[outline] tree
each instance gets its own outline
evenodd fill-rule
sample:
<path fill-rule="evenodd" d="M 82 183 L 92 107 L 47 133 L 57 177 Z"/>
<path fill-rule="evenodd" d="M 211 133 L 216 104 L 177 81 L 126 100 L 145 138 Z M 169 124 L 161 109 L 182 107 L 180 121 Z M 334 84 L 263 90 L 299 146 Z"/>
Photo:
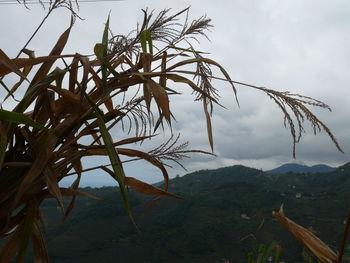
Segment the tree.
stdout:
<path fill-rule="evenodd" d="M 130 187 L 143 194 L 156 196 L 150 207 L 164 197 L 181 198 L 168 192 L 168 175 L 165 165 L 166 161 L 178 162 L 187 154 L 193 152 L 211 154 L 200 150 L 186 150 L 186 144 L 177 144 L 177 138 L 167 141 L 152 151 L 146 152 L 122 146 L 154 138 L 156 134 L 171 126 L 174 119 L 169 103 L 171 96 L 180 95 L 171 83 L 181 83 L 193 90 L 196 100 L 201 101 L 206 120 L 209 145 L 214 149 L 211 122 L 211 116 L 214 106 L 219 104 L 218 90 L 213 86 L 211 80 L 215 79 L 225 81 L 232 89 L 238 103 L 235 85 L 240 85 L 262 91 L 278 105 L 284 115 L 286 125 L 290 129 L 293 142 L 293 155 L 295 155 L 295 144 L 300 140 L 305 120 L 311 123 L 315 132 L 325 130 L 337 148 L 341 149 L 331 131 L 307 107 L 314 106 L 329 109 L 328 105 L 312 98 L 287 92 L 281 92 L 234 81 L 222 66 L 195 49 L 190 42 L 201 36 L 206 37 L 206 30 L 211 27 L 210 19 L 204 16 L 191 22 L 187 20 L 189 7 L 171 16 L 168 9 L 156 14 L 143 10 L 144 18 L 141 26 L 127 36 L 110 34 L 108 17 L 103 33 L 102 41 L 94 46 L 94 57 L 78 54 L 62 54 L 77 15 L 70 0 L 55 0 L 50 3 L 48 15 L 57 8 L 64 7 L 72 11 L 72 22 L 60 37 L 48 56 L 35 58 L 34 52 L 25 47 L 17 58 L 10 58 L 0 50 L 0 68 L 1 86 L 8 91 L 4 101 L 11 97 L 16 100 L 20 89 L 25 93 L 12 110 L 0 109 L 0 237 L 8 239 L 0 254 L 1 262 L 8 262 L 17 255 L 17 262 L 24 261 L 29 242 L 32 241 L 35 261 L 48 262 L 48 257 L 40 225 L 40 205 L 46 198 L 55 198 L 61 208 L 65 218 L 73 208 L 76 196 L 83 195 L 92 198 L 98 198 L 78 190 L 81 177 L 85 171 L 81 161 L 86 156 L 108 156 L 111 164 L 98 166 L 91 169 L 102 169 L 118 182 L 123 203 L 129 217 L 133 222 L 126 189 Z M 164 178 L 164 189 L 157 188 L 125 175 L 121 156 L 145 160 L 161 170 Z M 77 178 L 70 188 L 60 187 L 59 183 L 65 176 L 76 174 Z M 7 75 L 18 75 L 20 80 L 10 89 L 5 79 Z M 109 133 L 112 128 L 119 129 L 125 138 L 117 141 Z M 63 201 L 63 196 L 72 196 L 71 202 L 64 213 Z M 214 76 L 211 67 L 216 67 L 222 73 L 222 77 Z M 64 67 L 52 69 L 60 59 L 64 62 Z M 183 14 L 186 18 L 182 24 L 177 21 Z M 33 73 L 34 64 L 41 66 Z M 118 98 L 122 105 L 115 104 Z M 136 135 L 129 135 L 133 129 Z M 130 128 L 123 130 L 124 124 Z M 91 138 L 87 144 L 85 137 Z"/>

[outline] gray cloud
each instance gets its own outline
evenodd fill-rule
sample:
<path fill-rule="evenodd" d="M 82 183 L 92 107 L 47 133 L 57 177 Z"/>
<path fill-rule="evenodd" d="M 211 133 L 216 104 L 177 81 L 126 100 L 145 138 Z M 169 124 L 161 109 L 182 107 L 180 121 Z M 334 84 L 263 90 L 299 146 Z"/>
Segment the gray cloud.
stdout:
<path fill-rule="evenodd" d="M 211 52 L 209 56 L 223 65 L 235 80 L 263 86 L 278 90 L 304 94 L 324 101 L 332 107 L 333 112 L 315 109 L 318 117 L 331 128 L 346 152 L 350 152 L 350 141 L 348 135 L 350 131 L 349 113 L 350 53 L 350 37 L 348 33 L 350 29 L 349 2 L 340 0 L 334 1 L 279 1 L 275 0 L 253 1 L 203 1 L 147 1 L 143 0 L 109 3 L 81 4 L 81 14 L 86 20 L 76 22 L 66 53 L 78 51 L 89 55 L 95 43 L 100 40 L 105 20 L 111 9 L 111 27 L 114 33 L 126 33 L 133 29 L 142 18 L 141 8 L 160 9 L 171 7 L 176 11 L 191 5 L 191 17 L 196 18 L 206 13 L 212 20 L 215 27 L 210 35 L 211 42 L 203 40 L 200 45 L 195 44 L 198 49 Z M 213 117 L 213 129 L 217 159 L 209 156 L 196 155 L 183 161 L 189 170 L 206 169 L 241 163 L 253 167 L 268 169 L 285 162 L 291 161 L 291 140 L 289 132 L 283 126 L 283 116 L 276 105 L 263 93 L 241 86 L 237 86 L 241 108 L 235 105 L 233 94 L 228 85 L 222 82 L 215 82 L 221 93 L 222 103 L 228 110 L 217 107 Z M 174 131 L 182 134 L 181 139 L 190 141 L 192 148 L 210 150 L 207 138 L 204 115 L 200 103 L 193 102 L 194 98 L 187 87 L 174 85 L 185 94 L 172 99 L 171 105 L 178 122 L 174 124 Z M 1 6 L 0 22 L 11 26 L 1 28 L 1 48 L 10 55 L 15 55 L 39 23 L 45 12 L 38 5 L 29 11 L 19 6 Z M 310 128 L 297 148 L 297 160 L 308 164 L 325 163 L 336 165 L 349 161 L 349 153 L 343 155 L 338 152 L 324 133 L 315 137 Z M 64 9 L 53 15 L 30 47 L 37 50 L 37 55 L 46 55 L 59 35 L 69 25 L 69 15 Z M 145 164 L 126 165 L 127 172 L 146 181 L 153 182 L 161 179 L 161 174 L 155 169 Z M 104 179 L 99 175 L 91 175 L 85 183 L 110 184 L 109 179 Z M 169 171 L 172 176 L 185 173 L 177 168 Z M 147 149 L 154 147 L 157 143 L 150 143 L 143 146 Z M 168 137 L 161 137 L 155 141 L 159 143 Z"/>

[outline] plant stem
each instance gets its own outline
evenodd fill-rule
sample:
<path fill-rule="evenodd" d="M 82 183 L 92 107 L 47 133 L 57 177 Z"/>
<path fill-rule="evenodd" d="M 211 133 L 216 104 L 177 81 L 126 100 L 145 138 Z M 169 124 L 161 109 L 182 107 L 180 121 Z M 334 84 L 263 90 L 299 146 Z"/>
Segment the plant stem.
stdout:
<path fill-rule="evenodd" d="M 341 263 L 344 252 L 347 239 L 350 225 L 350 208 L 349 206 L 348 214 L 347 218 L 343 235 L 343 238 L 340 247 L 340 251 L 339 251 L 337 263 Z"/>
<path fill-rule="evenodd" d="M 16 57 L 17 59 L 20 56 L 23 51 L 28 45 L 40 29 L 53 10 L 53 8 L 50 8 L 47 14 L 43 19 L 39 25 L 29 39 L 24 46 L 19 52 Z"/>

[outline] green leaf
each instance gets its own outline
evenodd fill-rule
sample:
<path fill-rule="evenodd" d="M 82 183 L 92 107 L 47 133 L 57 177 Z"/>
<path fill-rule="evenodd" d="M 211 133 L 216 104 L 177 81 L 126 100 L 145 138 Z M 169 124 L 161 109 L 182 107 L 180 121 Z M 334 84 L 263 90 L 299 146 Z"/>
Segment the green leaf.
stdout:
<path fill-rule="evenodd" d="M 0 110 L 0 120 L 8 121 L 9 122 L 21 124 L 25 124 L 32 127 L 42 130 L 48 130 L 48 129 L 39 123 L 36 122 L 31 119 L 22 113 L 13 112 L 1 109 Z"/>
<path fill-rule="evenodd" d="M 103 113 L 88 95 L 84 93 L 85 96 L 90 105 L 94 108 L 94 114 L 97 120 L 100 131 L 112 166 L 114 174 L 113 178 L 118 182 L 120 190 L 121 195 L 124 202 L 125 209 L 129 217 L 136 227 L 131 211 L 127 195 L 125 180 L 125 174 L 123 169 L 122 164 L 117 151 L 114 146 L 112 138 L 104 122 Z"/>
<path fill-rule="evenodd" d="M 17 123 L 22 123 L 22 122 L 15 122 L 16 118 L 20 118 L 20 121 L 23 121 L 24 124 L 40 129 L 49 130 L 41 125 L 37 126 L 37 123 L 30 119 L 22 113 L 27 109 L 27 108 L 35 99 L 42 89 L 47 87 L 50 83 L 56 79 L 58 72 L 52 72 L 37 83 L 32 86 L 28 88 L 23 98 L 17 105 L 10 115 L 8 114 L 2 114 L 4 115 L 3 119 L 9 118 L 10 125 L 1 131 L 1 135 L 0 158 L 0 163 L 2 166 L 3 156 L 4 152 L 2 152 L 5 142 L 5 137 L 10 138 L 13 136 Z M 1 110 L 5 113 L 9 113 L 7 111 Z M 26 120 L 27 117 L 30 121 Z M 25 122 L 27 121 L 30 123 Z M 23 118 L 24 115 L 24 120 Z M 7 141 L 6 144 L 7 146 Z"/>
<path fill-rule="evenodd" d="M 147 42 L 145 34 L 145 31 L 143 31 L 140 35 L 140 40 L 142 51 L 143 53 L 147 53 Z"/>
<path fill-rule="evenodd" d="M 148 46 L 149 52 L 152 56 L 153 54 L 153 43 L 151 35 L 151 31 L 149 29 L 145 29 L 140 35 L 140 40 L 142 51 L 145 53 L 147 53 L 147 44 L 148 42 Z"/>
<path fill-rule="evenodd" d="M 153 44 L 151 35 L 151 31 L 149 30 L 145 30 L 146 41 L 148 42 L 149 52 L 152 56 L 153 54 Z"/>
<path fill-rule="evenodd" d="M 102 56 L 101 64 L 101 68 L 103 87 L 103 93 L 106 93 L 107 91 L 108 86 L 107 85 L 107 76 L 108 60 L 107 56 L 108 50 L 108 38 L 109 22 L 110 16 L 108 16 L 107 22 L 106 22 L 103 34 L 102 40 L 102 44 L 101 48 L 102 48 L 101 52 L 103 57 Z"/>
<path fill-rule="evenodd" d="M 107 54 L 108 41 L 108 37 L 109 23 L 110 15 L 108 15 L 108 18 L 106 22 L 103 34 L 102 40 L 102 44 L 104 48 L 104 54 L 102 55 L 106 56 Z"/>
<path fill-rule="evenodd" d="M 107 78 L 108 74 L 107 70 L 110 66 L 107 55 L 108 55 L 108 41 L 109 21 L 110 17 L 109 15 L 105 25 L 102 38 L 102 43 L 97 43 L 94 48 L 94 52 L 101 65 L 102 83 L 103 89 L 103 93 L 106 93 L 108 89 Z"/>
<path fill-rule="evenodd" d="M 101 43 L 97 43 L 96 45 L 95 43 L 94 52 L 94 53 L 99 61 L 101 62 L 103 59 L 103 45 Z"/>
<path fill-rule="evenodd" d="M 38 82 L 32 86 L 28 88 L 23 98 L 17 105 L 14 110 L 14 112 L 23 113 L 27 108 L 35 99 L 42 89 L 47 87 L 52 82 L 57 79 L 57 74 L 64 74 L 67 72 L 65 71 L 61 72 L 55 71 L 53 71 Z"/>
<path fill-rule="evenodd" d="M 55 75 L 56 86 L 60 89 L 62 89 L 62 84 L 64 77 L 64 76 L 66 72 L 65 70 L 61 69 L 58 67 L 57 66 L 53 72 Z"/>
<path fill-rule="evenodd" d="M 104 49 L 103 44 L 99 43 L 96 43 L 94 49 L 94 53 L 100 62 L 101 64 L 101 69 L 102 71 L 102 66 L 107 68 L 110 72 L 111 73 L 112 73 L 114 77 L 118 79 L 120 78 L 120 74 L 117 72 L 115 70 L 112 66 L 110 62 L 108 60 L 104 59 L 103 60 L 104 54 Z"/>

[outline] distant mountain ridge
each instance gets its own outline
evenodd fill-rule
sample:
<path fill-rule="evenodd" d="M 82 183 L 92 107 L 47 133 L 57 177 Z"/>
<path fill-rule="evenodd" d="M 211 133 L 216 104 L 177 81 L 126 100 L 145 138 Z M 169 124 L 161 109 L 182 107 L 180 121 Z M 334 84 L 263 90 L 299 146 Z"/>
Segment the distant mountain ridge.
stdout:
<path fill-rule="evenodd" d="M 282 165 L 274 169 L 265 172 L 272 174 L 282 174 L 290 172 L 299 173 L 327 173 L 332 172 L 336 170 L 336 168 L 327 165 L 321 164 L 310 166 L 293 163 L 289 163 Z"/>

